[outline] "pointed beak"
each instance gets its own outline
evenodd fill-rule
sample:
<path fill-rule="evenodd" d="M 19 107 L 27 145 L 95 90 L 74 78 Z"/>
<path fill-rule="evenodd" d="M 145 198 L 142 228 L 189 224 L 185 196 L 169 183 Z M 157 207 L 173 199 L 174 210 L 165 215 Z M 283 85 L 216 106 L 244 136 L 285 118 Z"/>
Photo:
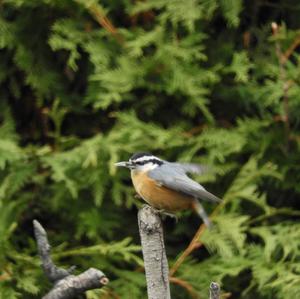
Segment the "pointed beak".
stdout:
<path fill-rule="evenodd" d="M 131 162 L 125 161 L 121 161 L 123 162 L 118 162 L 114 164 L 115 166 L 120 167 L 125 167 L 129 168 L 131 164 L 129 163 Z"/>

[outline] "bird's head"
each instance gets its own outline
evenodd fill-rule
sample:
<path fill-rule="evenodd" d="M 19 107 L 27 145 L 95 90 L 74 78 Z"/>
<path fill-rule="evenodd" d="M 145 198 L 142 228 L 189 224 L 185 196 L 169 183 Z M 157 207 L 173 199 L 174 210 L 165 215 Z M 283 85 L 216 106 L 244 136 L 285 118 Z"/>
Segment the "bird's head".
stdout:
<path fill-rule="evenodd" d="M 144 152 L 140 152 L 132 155 L 129 161 L 125 161 L 116 163 L 114 164 L 118 167 L 125 167 L 134 170 L 145 172 L 152 170 L 161 165 L 164 163 L 161 159 L 149 153 Z"/>

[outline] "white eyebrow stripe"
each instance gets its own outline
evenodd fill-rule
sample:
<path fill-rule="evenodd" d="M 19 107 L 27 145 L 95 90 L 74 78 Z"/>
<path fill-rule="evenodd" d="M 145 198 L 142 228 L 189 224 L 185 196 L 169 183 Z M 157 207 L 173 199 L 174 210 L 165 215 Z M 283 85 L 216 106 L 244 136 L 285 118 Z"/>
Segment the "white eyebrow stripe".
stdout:
<path fill-rule="evenodd" d="M 161 161 L 162 160 L 154 156 L 143 156 L 145 157 L 141 157 L 133 161 L 138 162 L 142 162 L 146 161 L 155 160 Z"/>

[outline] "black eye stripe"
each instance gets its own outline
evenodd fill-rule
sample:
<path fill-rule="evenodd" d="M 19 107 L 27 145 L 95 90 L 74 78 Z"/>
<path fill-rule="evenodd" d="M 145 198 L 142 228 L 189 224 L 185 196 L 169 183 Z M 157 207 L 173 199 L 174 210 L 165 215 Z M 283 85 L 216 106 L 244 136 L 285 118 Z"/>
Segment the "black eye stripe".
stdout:
<path fill-rule="evenodd" d="M 138 161 L 132 161 L 133 164 L 138 165 L 146 165 L 144 164 L 150 163 L 152 162 L 153 164 L 162 165 L 163 163 L 163 161 L 156 159 L 148 159 L 150 160 Z"/>

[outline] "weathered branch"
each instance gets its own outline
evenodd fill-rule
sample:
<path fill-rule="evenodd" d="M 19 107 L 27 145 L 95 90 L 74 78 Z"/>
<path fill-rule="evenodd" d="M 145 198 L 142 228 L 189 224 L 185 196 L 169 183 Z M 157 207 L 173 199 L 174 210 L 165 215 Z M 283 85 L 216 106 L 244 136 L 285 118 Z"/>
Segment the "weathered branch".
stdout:
<path fill-rule="evenodd" d="M 77 276 L 71 274 L 75 267 L 73 266 L 68 270 L 61 268 L 57 267 L 53 262 L 50 256 L 50 246 L 48 241 L 47 234 L 45 230 L 37 220 L 34 220 L 33 223 L 34 228 L 34 232 L 37 243 L 39 255 L 41 259 L 44 272 L 47 277 L 54 285 L 50 292 L 43 297 L 43 299 L 70 299 L 88 290 L 102 287 L 108 283 L 108 279 L 102 271 L 92 268 L 91 268 Z"/>
<path fill-rule="evenodd" d="M 210 299 L 219 299 L 220 297 L 220 286 L 217 284 L 219 283 L 213 282 L 210 285 Z"/>
<path fill-rule="evenodd" d="M 36 220 L 33 221 L 34 231 L 35 237 L 37 242 L 39 255 L 41 259 L 42 263 L 42 267 L 44 271 L 45 274 L 49 280 L 51 282 L 55 283 L 60 280 L 70 275 L 72 271 L 73 271 L 75 267 L 74 266 L 67 270 L 66 270 L 62 268 L 58 268 L 53 262 L 50 256 L 50 248 L 51 248 L 49 244 L 46 231 L 44 229 L 40 223 Z"/>
<path fill-rule="evenodd" d="M 161 219 L 157 212 L 146 204 L 138 213 L 138 221 L 145 267 L 147 285 L 148 299 L 170 299 L 169 272 L 168 263 L 165 250 L 163 235 L 163 231 Z"/>
<path fill-rule="evenodd" d="M 43 297 L 43 299 L 70 299 L 83 293 L 88 290 L 100 288 L 107 284 L 108 280 L 103 273 L 99 270 L 91 268 L 77 276 L 73 275 L 70 275 L 58 281 L 58 282 L 48 294 Z"/>

